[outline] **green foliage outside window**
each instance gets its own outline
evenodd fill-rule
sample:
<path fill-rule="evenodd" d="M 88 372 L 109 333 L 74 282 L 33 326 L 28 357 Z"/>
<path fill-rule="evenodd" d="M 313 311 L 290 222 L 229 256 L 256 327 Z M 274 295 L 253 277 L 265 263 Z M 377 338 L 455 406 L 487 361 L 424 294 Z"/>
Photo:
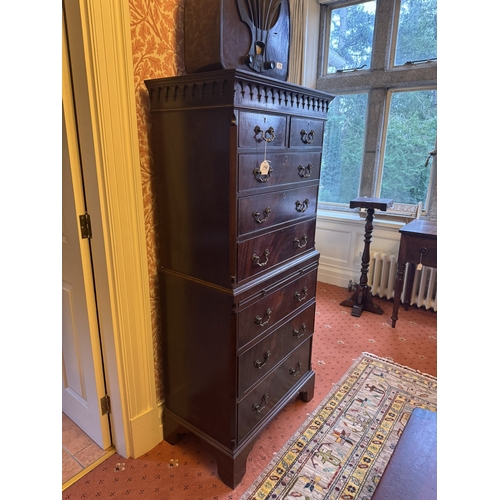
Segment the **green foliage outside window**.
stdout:
<path fill-rule="evenodd" d="M 434 150 L 437 130 L 437 91 L 433 89 L 417 88 L 409 91 L 387 92 L 390 103 L 388 125 L 383 131 L 366 130 L 367 109 L 369 96 L 367 89 L 361 93 L 351 93 L 347 87 L 345 94 L 336 96 L 331 104 L 325 132 L 319 195 L 319 201 L 336 204 L 348 204 L 351 199 L 359 196 L 360 179 L 363 174 L 363 153 L 365 142 L 365 132 L 376 133 L 380 137 L 384 137 L 385 147 L 376 178 L 381 179 L 380 187 L 374 195 L 392 199 L 396 202 L 415 204 L 422 200 L 425 209 L 432 165 L 432 161 L 426 163 L 429 153 Z M 376 10 L 376 2 L 370 1 L 331 10 L 331 26 L 328 56 L 328 72 L 347 71 L 366 65 L 365 69 L 369 71 L 370 67 Z M 394 64 L 401 66 L 409 61 L 418 62 L 436 58 L 437 30 L 436 0 L 401 0 Z"/>
<path fill-rule="evenodd" d="M 319 196 L 320 201 L 343 204 L 358 196 L 359 184 L 361 169 L 365 131 L 367 100 L 368 94 L 339 95 L 333 100 L 329 109 L 328 119 L 325 128 Z"/>
<path fill-rule="evenodd" d="M 399 203 L 408 203 L 413 204 L 426 201 L 431 167 L 431 161 L 426 167 L 426 160 L 429 153 L 434 149 L 437 130 L 437 90 L 432 90 L 409 92 L 400 92 L 392 94 L 386 140 L 382 182 L 381 197 L 390 198 Z"/>
<path fill-rule="evenodd" d="M 418 61 L 436 58 L 437 54 L 437 0 L 402 0 L 399 19 L 395 61 L 395 65 L 402 65 L 409 61 Z"/>
<path fill-rule="evenodd" d="M 355 5 L 332 10 L 331 16 L 328 73 L 332 73 L 338 70 L 352 69 L 364 66 L 369 68 L 371 62 L 372 44 L 375 14 L 375 1 L 371 1 Z"/>

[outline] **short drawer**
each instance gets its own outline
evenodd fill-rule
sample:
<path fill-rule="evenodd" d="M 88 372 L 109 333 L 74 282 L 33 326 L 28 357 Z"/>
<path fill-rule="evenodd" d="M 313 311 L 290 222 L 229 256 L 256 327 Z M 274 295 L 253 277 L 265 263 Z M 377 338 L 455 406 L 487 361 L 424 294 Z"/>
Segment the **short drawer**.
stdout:
<path fill-rule="evenodd" d="M 237 281 L 239 282 L 245 279 L 267 271 L 281 264 L 289 259 L 297 256 L 313 248 L 315 243 L 315 234 L 316 218 L 304 222 L 273 231 L 246 241 L 239 243 L 237 247 L 238 257 L 238 266 Z"/>
<path fill-rule="evenodd" d="M 238 144 L 240 148 L 256 148 L 260 151 L 264 152 L 264 145 L 266 148 L 279 147 L 284 147 L 286 140 L 286 125 L 287 123 L 286 116 L 260 113 L 246 112 L 240 112 L 239 116 L 238 131 Z"/>
<path fill-rule="evenodd" d="M 415 264 L 422 263 L 422 265 L 432 267 L 437 267 L 437 240 L 433 238 L 416 237 L 412 235 L 407 235 L 403 233 L 401 239 L 405 246 L 405 253 L 407 261 Z"/>
<path fill-rule="evenodd" d="M 289 147 L 296 147 L 322 146 L 323 142 L 323 136 L 324 122 L 320 120 L 292 117 L 291 120 Z"/>
<path fill-rule="evenodd" d="M 287 154 L 281 153 L 270 153 L 265 156 L 271 168 L 261 167 L 264 157 L 263 155 L 251 154 L 240 154 L 238 162 L 238 188 L 239 192 L 290 183 L 301 182 L 305 180 L 315 180 L 319 179 L 319 175 L 321 163 L 321 152 L 313 152 L 311 153 L 291 153 Z"/>
<path fill-rule="evenodd" d="M 312 335 L 314 326 L 315 312 L 315 302 L 300 312 L 294 317 L 282 326 L 267 336 L 263 340 L 238 357 L 238 397 L 240 397 L 264 376 L 271 371 L 293 350 L 301 343 Z"/>
<path fill-rule="evenodd" d="M 318 185 L 312 186 L 273 192 L 252 196 L 239 198 L 238 203 L 238 234 L 239 236 L 276 225 L 284 222 L 293 221 L 303 217 L 309 217 L 316 214 Z"/>
<path fill-rule="evenodd" d="M 308 371 L 310 367 L 311 343 L 311 339 L 308 339 L 295 350 L 279 366 L 238 404 L 238 440 L 241 441 L 272 409 L 280 400 Z"/>
<path fill-rule="evenodd" d="M 315 297 L 316 291 L 316 287 L 317 269 L 315 269 L 263 297 L 259 300 L 238 313 L 238 348 L 242 348 L 251 341 L 259 337 L 267 332 L 282 319 L 297 310 L 303 304 L 307 301 Z"/>

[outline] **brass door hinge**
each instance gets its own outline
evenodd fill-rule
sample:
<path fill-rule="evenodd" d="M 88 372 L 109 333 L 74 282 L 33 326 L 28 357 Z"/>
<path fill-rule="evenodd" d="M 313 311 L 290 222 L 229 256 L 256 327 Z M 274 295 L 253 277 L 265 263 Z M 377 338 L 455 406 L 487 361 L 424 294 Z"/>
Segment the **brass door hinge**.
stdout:
<path fill-rule="evenodd" d="M 92 238 L 90 215 L 87 213 L 84 214 L 79 216 L 80 222 L 81 234 L 81 238 L 84 239 L 88 239 Z"/>
<path fill-rule="evenodd" d="M 101 414 L 103 415 L 112 413 L 111 412 L 110 401 L 110 397 L 107 395 L 106 395 L 102 397 L 100 401 L 101 405 Z"/>

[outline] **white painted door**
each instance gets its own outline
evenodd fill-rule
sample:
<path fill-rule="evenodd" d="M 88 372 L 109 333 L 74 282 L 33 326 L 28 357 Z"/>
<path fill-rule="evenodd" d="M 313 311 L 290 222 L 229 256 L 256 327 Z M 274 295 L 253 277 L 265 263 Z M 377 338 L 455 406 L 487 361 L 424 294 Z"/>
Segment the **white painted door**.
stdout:
<path fill-rule="evenodd" d="M 101 411 L 101 400 L 105 395 L 105 385 L 96 301 L 95 297 L 90 244 L 88 239 L 81 238 L 79 215 L 85 214 L 84 186 L 81 171 L 76 121 L 74 110 L 70 68 L 63 21 L 63 103 L 62 126 L 62 410 L 67 415 L 103 449 L 107 449 L 111 444 L 109 416 Z"/>

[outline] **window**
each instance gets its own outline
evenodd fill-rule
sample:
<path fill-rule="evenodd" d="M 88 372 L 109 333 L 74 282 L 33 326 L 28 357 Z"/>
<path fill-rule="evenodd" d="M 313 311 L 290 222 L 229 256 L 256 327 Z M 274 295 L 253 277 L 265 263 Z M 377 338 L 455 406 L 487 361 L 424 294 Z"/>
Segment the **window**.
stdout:
<path fill-rule="evenodd" d="M 349 201 L 358 196 L 392 198 L 396 203 L 423 204 L 424 214 L 431 215 L 436 212 L 436 189 L 433 169 L 435 156 L 437 116 L 436 0 L 379 0 L 366 2 L 353 0 L 321 0 L 321 17 L 324 28 L 324 40 L 320 47 L 320 66 L 322 70 L 317 79 L 317 88 L 335 95 L 326 125 L 319 196 L 320 207 L 341 210 L 348 209 Z"/>
<path fill-rule="evenodd" d="M 426 200 L 430 177 L 430 170 L 424 153 L 432 150 L 435 142 L 437 122 L 436 90 L 423 90 L 419 91 L 396 92 L 390 95 L 390 108 L 387 127 L 381 188 L 381 198 L 392 198 L 396 203 L 414 204 Z"/>
<path fill-rule="evenodd" d="M 372 1 L 331 10 L 331 20 L 328 59 L 328 73 L 358 68 L 370 67 L 376 3 L 374 0 Z"/>
<path fill-rule="evenodd" d="M 437 54 L 437 23 L 436 6 L 437 0 L 401 0 L 398 27 L 396 49 L 395 65 L 402 65 L 409 62 L 414 61 L 418 62 L 436 58 Z"/>
<path fill-rule="evenodd" d="M 320 180 L 319 199 L 335 203 L 348 204 L 350 200 L 356 197 L 359 189 L 365 132 L 368 93 L 339 96 L 333 100 L 329 108 L 328 119 L 325 128 L 323 154 L 323 164 L 329 167 L 323 169 Z"/>

